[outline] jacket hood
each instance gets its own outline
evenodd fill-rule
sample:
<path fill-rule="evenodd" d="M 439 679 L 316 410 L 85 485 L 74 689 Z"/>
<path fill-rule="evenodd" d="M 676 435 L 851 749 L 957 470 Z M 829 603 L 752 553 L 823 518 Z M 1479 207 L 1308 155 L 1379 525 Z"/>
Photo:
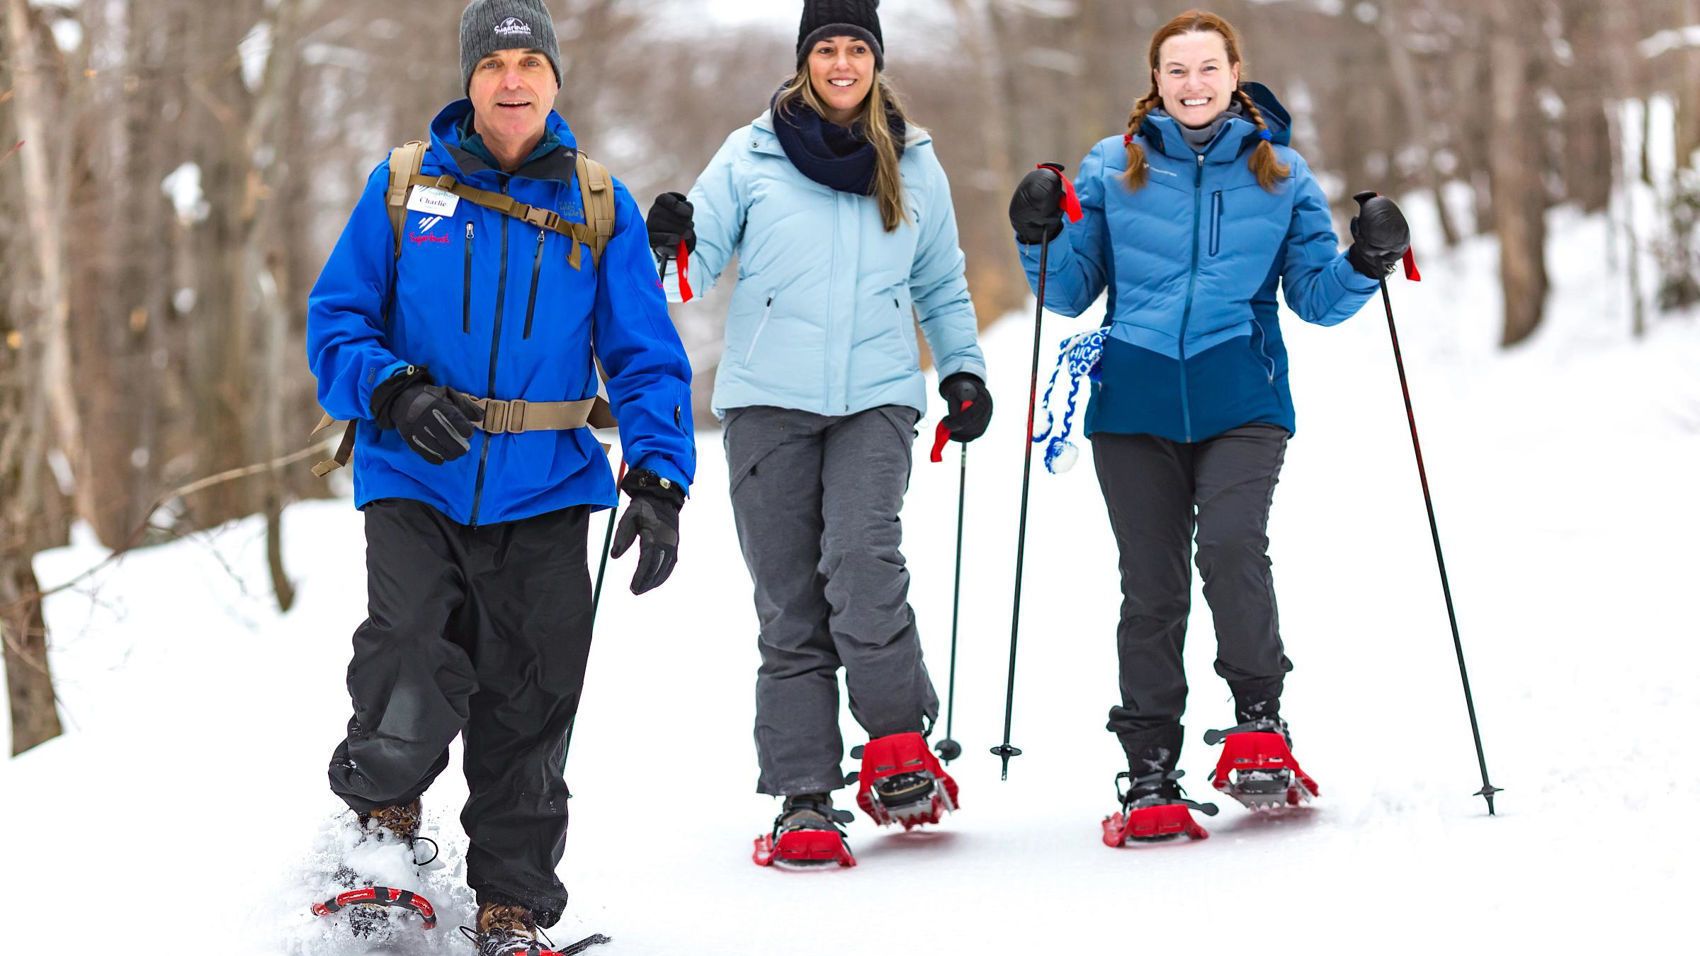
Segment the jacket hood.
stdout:
<path fill-rule="evenodd" d="M 1291 132 L 1291 116 L 1268 86 L 1257 82 L 1244 82 L 1241 86 L 1261 112 L 1272 143 L 1279 146 L 1290 146 Z M 1213 162 L 1228 162 L 1238 157 L 1241 153 L 1254 147 L 1259 138 L 1257 127 L 1248 119 L 1233 115 L 1205 151 Z M 1169 156 L 1187 159 L 1193 152 L 1183 139 L 1177 121 L 1166 115 L 1147 114 L 1140 131 L 1147 141 Z"/>
<path fill-rule="evenodd" d="M 431 151 L 439 162 L 467 176 L 489 171 L 499 172 L 460 145 L 459 125 L 474 110 L 469 99 L 461 99 L 446 106 L 431 122 Z M 521 167 L 513 175 L 534 180 L 556 180 L 566 184 L 572 181 L 577 155 L 576 138 L 565 120 L 552 109 L 546 120 L 546 128 L 562 144 L 560 148 Z"/>

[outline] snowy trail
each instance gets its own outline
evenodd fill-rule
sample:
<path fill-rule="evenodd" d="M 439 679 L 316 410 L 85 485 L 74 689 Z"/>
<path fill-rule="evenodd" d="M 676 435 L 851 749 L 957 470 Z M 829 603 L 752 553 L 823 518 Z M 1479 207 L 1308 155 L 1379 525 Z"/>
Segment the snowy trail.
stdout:
<path fill-rule="evenodd" d="M 986 336 L 998 411 L 990 435 L 970 448 L 968 554 L 955 723 L 963 809 L 934 833 L 889 834 L 860 819 L 849 830 L 860 867 L 803 875 L 755 868 L 748 850 L 776 809 L 753 791 L 754 613 L 730 518 L 718 433 L 701 434 L 701 475 L 683 521 L 681 566 L 661 592 L 635 599 L 624 588 L 632 560 L 613 563 L 569 768 L 573 821 L 563 873 L 574 896 L 556 941 L 609 933 L 608 956 L 871 952 L 894 940 L 923 952 L 1073 952 L 1221 943 L 1276 934 L 1318 952 L 1415 952 L 1476 945 L 1637 951 L 1670 941 L 1700 881 L 1700 780 L 1684 766 L 1700 661 L 1692 604 L 1700 442 L 1700 328 L 1668 320 L 1643 344 L 1621 343 L 1598 222 L 1565 220 L 1555 231 L 1553 312 L 1540 339 L 1511 355 L 1496 354 L 1492 244 L 1424 260 L 1425 283 L 1392 287 L 1493 780 L 1504 788 L 1498 819 L 1486 818 L 1453 653 L 1380 302 L 1335 330 L 1285 320 L 1300 422 L 1276 498 L 1271 534 L 1285 639 L 1294 662 L 1284 709 L 1324 797 L 1311 815 L 1264 821 L 1225 801 L 1207 842 L 1108 850 L 1097 839 L 1121 754 L 1102 724 L 1115 691 L 1113 632 L 1118 600 L 1113 551 L 1087 448 L 1067 475 L 1035 474 L 1013 737 L 1025 752 L 998 781 L 1010 600 L 1031 316 L 1001 323 Z M 149 952 L 164 948 L 161 921 L 192 919 L 191 952 L 353 954 L 360 948 L 326 941 L 305 907 L 321 893 L 302 879 L 338 805 L 324 788 L 324 761 L 347 716 L 341 669 L 365 600 L 360 522 L 345 500 L 299 504 L 286 513 L 287 564 L 301 583 L 298 609 L 279 619 L 264 594 L 262 530 L 254 521 L 127 558 L 117 570 L 48 604 L 69 734 L 0 768 L 0 905 L 11 953 L 62 946 L 67 888 L 107 886 L 110 898 L 77 902 L 89 940 Z M 921 440 L 905 522 L 915 604 L 941 697 L 947 668 L 957 463 L 925 464 Z M 1194 683 L 1183 763 L 1195 798 L 1210 799 L 1203 730 L 1231 722 L 1227 689 L 1213 674 L 1210 617 L 1196 588 L 1187 667 Z M 453 765 L 425 799 L 454 875 L 464 788 Z M 470 916 L 465 889 L 438 896 L 442 928 L 408 944 L 409 953 L 471 952 L 452 928 Z M 95 562 L 101 551 L 86 543 L 41 556 L 37 570 L 52 584 Z M 1090 321 L 1046 317 L 1046 348 Z"/>

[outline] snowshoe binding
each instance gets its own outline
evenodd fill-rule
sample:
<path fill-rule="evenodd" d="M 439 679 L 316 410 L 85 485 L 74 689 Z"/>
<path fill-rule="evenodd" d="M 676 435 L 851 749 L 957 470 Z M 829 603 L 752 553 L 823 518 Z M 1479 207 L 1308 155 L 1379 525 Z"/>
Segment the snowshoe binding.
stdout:
<path fill-rule="evenodd" d="M 435 909 L 427 898 L 410 890 L 377 884 L 344 861 L 335 871 L 331 880 L 341 891 L 331 898 L 312 905 L 311 910 L 317 916 L 331 916 L 347 909 L 346 924 L 350 933 L 357 938 L 387 937 L 393 932 L 392 919 L 411 912 L 418 916 L 427 931 L 436 927 Z M 386 807 L 356 815 L 360 843 L 404 848 L 414 868 L 428 866 L 436 860 L 438 847 L 432 839 L 419 836 L 422 820 L 422 804 L 416 799 L 408 804 Z"/>
<path fill-rule="evenodd" d="M 530 911 L 522 906 L 491 903 L 480 904 L 475 922 L 476 928 L 460 927 L 461 931 L 477 948 L 478 956 L 576 956 L 594 945 L 610 942 L 610 937 L 596 934 L 564 947 L 557 948 L 540 929 Z"/>
<path fill-rule="evenodd" d="M 785 867 L 810 868 L 836 863 L 839 867 L 851 867 L 857 864 L 847 844 L 842 826 L 854 820 L 851 813 L 833 808 L 829 794 L 819 793 L 786 797 L 784 810 L 776 818 L 772 832 L 756 838 L 752 859 L 759 866 L 781 865 Z"/>
<path fill-rule="evenodd" d="M 852 751 L 852 756 L 862 760 L 861 770 L 853 776 L 858 785 L 857 804 L 881 826 L 899 822 L 906 831 L 918 825 L 938 823 L 944 813 L 956 810 L 959 804 L 957 783 L 944 770 L 920 733 L 908 732 L 878 738 Z"/>
<path fill-rule="evenodd" d="M 1205 734 L 1205 743 L 1212 745 L 1220 743 L 1226 745 L 1211 778 L 1213 786 L 1255 812 L 1300 807 L 1317 798 L 1319 786 L 1298 764 L 1291 751 L 1291 740 L 1286 723 L 1278 718 L 1265 717 L 1245 722 L 1223 731 L 1212 730 Z"/>
<path fill-rule="evenodd" d="M 1116 779 L 1120 811 L 1105 818 L 1103 822 L 1103 840 L 1108 847 L 1120 847 L 1129 842 L 1158 842 L 1172 840 L 1183 835 L 1195 840 L 1208 839 L 1208 833 L 1192 816 L 1190 811 L 1195 810 L 1212 817 L 1219 811 L 1214 804 L 1200 803 L 1187 799 L 1178 783 L 1185 771 L 1175 770 L 1155 772 L 1135 777 L 1131 772 L 1118 773 Z M 1125 791 L 1120 785 L 1123 779 L 1129 782 Z"/>

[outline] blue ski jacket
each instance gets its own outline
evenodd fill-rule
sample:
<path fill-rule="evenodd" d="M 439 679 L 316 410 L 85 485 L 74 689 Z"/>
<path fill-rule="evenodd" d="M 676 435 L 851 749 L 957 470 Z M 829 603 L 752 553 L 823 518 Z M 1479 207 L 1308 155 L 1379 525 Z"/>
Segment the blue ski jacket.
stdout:
<path fill-rule="evenodd" d="M 1075 185 L 1084 215 L 1049 244 L 1045 308 L 1063 315 L 1078 316 L 1108 289 L 1105 341 L 1085 420 L 1086 433 L 1151 434 L 1179 442 L 1199 442 L 1244 424 L 1267 423 L 1295 429 L 1286 353 L 1277 319 L 1277 285 L 1298 317 L 1320 325 L 1334 325 L 1354 315 L 1380 286 L 1352 269 L 1338 245 L 1326 199 L 1304 159 L 1289 146 L 1290 117 L 1266 87 L 1252 82 L 1244 86 L 1261 109 L 1279 160 L 1292 171 L 1270 191 L 1260 187 L 1246 160 L 1261 138 L 1255 124 L 1232 116 L 1203 151 L 1193 151 L 1168 115 L 1148 115 L 1137 136 L 1150 163 L 1147 185 L 1131 193 L 1120 180 L 1128 165 L 1123 136 L 1102 139 L 1084 158 Z M 1039 245 L 1018 245 L 1030 285 L 1037 293 Z"/>
<path fill-rule="evenodd" d="M 804 176 L 787 157 L 774 131 L 771 110 L 730 135 L 690 190 L 697 244 L 689 259 L 687 278 L 698 293 L 711 287 L 736 253 L 739 273 L 726 323 L 726 349 L 716 376 L 713 404 L 717 416 L 732 408 L 762 405 L 839 417 L 890 403 L 926 412 L 928 399 L 915 336 L 916 318 L 927 339 L 941 379 L 961 371 L 986 379 L 948 182 L 925 132 L 911 127 L 899 165 L 909 221 L 886 233 L 874 198 L 831 189 Z M 677 301 L 677 277 L 670 263 L 665 275 L 668 294 Z"/>
<path fill-rule="evenodd" d="M 463 200 L 448 214 L 408 211 L 399 259 L 385 202 L 389 175 L 387 158 L 372 174 L 309 297 L 306 344 L 321 406 L 334 417 L 359 421 L 353 471 L 356 506 L 384 497 L 426 502 L 459 524 L 477 525 L 516 520 L 580 504 L 606 509 L 616 503 L 616 487 L 606 456 L 590 429 L 493 434 L 476 430 L 466 456 L 433 466 L 372 420 L 373 387 L 410 365 L 427 367 L 434 380 L 476 397 L 568 402 L 597 395 L 596 360 L 602 364 L 627 463 L 688 487 L 695 470 L 688 359 L 666 310 L 642 215 L 626 188 L 615 180 L 616 229 L 599 260 L 583 248 L 578 270 L 569 265 L 570 239 Z M 547 128 L 562 145 L 508 176 L 460 148 L 458 127 L 472 106 L 465 99 L 447 106 L 433 122 L 422 173 L 447 174 L 472 187 L 501 193 L 583 223 L 574 136 L 560 116 L 551 112 Z"/>

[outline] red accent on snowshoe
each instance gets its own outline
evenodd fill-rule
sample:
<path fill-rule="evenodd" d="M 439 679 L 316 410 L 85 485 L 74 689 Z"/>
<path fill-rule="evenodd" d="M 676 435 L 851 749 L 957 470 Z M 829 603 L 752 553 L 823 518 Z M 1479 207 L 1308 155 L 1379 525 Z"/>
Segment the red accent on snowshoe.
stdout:
<path fill-rule="evenodd" d="M 1422 278 L 1417 266 L 1414 254 L 1414 248 L 1408 246 L 1403 256 L 1403 264 L 1406 278 L 1410 281 L 1421 281 Z"/>
<path fill-rule="evenodd" d="M 1183 835 L 1195 840 L 1208 839 L 1209 833 L 1194 820 L 1188 807 L 1183 804 L 1167 804 L 1139 808 L 1127 813 L 1117 812 L 1103 820 L 1103 841 L 1109 847 L 1121 847 L 1130 839 L 1146 840 Z"/>
<path fill-rule="evenodd" d="M 390 906 L 415 911 L 423 919 L 423 929 L 433 929 L 437 923 L 434 908 L 426 898 L 410 891 L 380 886 L 370 886 L 347 891 L 323 902 L 311 904 L 311 912 L 317 916 L 329 916 L 350 905 L 367 905 Z"/>
<path fill-rule="evenodd" d="M 918 825 L 938 823 L 943 813 L 956 810 L 959 804 L 957 783 L 944 769 L 919 732 L 908 732 L 878 738 L 865 745 L 858 777 L 857 804 L 877 823 L 883 826 L 895 822 L 901 823 L 906 831 Z M 875 797 L 874 786 L 882 780 L 901 774 L 922 772 L 930 774 L 934 781 L 933 794 L 912 811 L 894 814 Z"/>
<path fill-rule="evenodd" d="M 1228 734 L 1224 740 L 1224 749 L 1211 778 L 1212 786 L 1241 800 L 1231 778 L 1231 772 L 1257 770 L 1289 770 L 1293 776 L 1293 785 L 1287 790 L 1286 803 L 1293 807 L 1317 797 L 1320 791 L 1316 782 L 1299 766 L 1282 734 L 1273 732 L 1243 732 Z"/>
<path fill-rule="evenodd" d="M 854 867 L 856 862 L 841 834 L 835 831 L 799 829 L 780 834 L 777 840 L 770 834 L 756 838 L 752 859 L 758 866 L 769 866 L 775 863 L 798 865 L 836 863 L 842 867 Z"/>

